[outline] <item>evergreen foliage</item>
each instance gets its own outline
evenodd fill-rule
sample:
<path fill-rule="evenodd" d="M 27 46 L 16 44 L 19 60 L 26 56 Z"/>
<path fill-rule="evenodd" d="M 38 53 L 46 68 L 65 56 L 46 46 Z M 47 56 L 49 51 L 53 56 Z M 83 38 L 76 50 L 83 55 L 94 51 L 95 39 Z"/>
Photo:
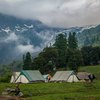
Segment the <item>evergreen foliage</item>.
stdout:
<path fill-rule="evenodd" d="M 53 47 L 48 47 L 44 48 L 44 50 L 40 53 L 38 57 L 33 60 L 33 63 L 34 69 L 38 69 L 43 73 L 47 73 L 54 70 L 52 69 L 55 68 L 64 68 L 68 67 L 72 70 L 73 70 L 77 71 L 79 66 L 82 65 L 82 61 L 83 61 L 81 52 L 82 51 L 78 50 L 78 46 L 76 36 L 74 35 L 76 35 L 75 31 L 74 33 L 70 33 L 69 36 L 68 40 L 68 44 L 67 45 L 67 40 L 65 34 L 58 34 L 56 37 L 55 43 L 54 43 Z"/>
<path fill-rule="evenodd" d="M 11 78 L 11 76 L 12 74 L 10 69 L 8 68 L 4 68 L 3 71 L 4 74 L 0 76 L 0 82 L 2 82 L 9 83 Z"/>
<path fill-rule="evenodd" d="M 58 52 L 56 48 L 52 47 L 48 47 L 44 48 L 44 50 L 37 56 L 39 57 L 36 57 L 33 61 L 32 65 L 34 66 L 34 69 L 38 69 L 39 70 L 44 74 L 51 72 L 56 65 L 57 67 L 58 62 L 57 64 L 58 60 Z"/>
<path fill-rule="evenodd" d="M 84 61 L 84 65 L 94 65 L 99 64 L 100 58 L 100 47 L 98 47 L 86 46 L 81 49 L 81 50 L 83 57 Z"/>
<path fill-rule="evenodd" d="M 23 56 L 23 63 L 24 61 L 23 69 L 26 70 L 31 69 L 35 70 L 39 70 L 43 73 L 41 74 L 48 74 L 48 73 L 53 71 L 54 68 L 66 68 L 66 67 L 77 72 L 80 65 L 90 65 L 90 64 L 94 65 L 99 63 L 100 61 L 100 47 L 95 47 L 89 46 L 83 47 L 83 48 L 79 50 L 78 47 L 78 42 L 76 37 L 76 33 L 74 31 L 73 33 L 69 33 L 68 42 L 67 44 L 67 39 L 65 34 L 58 34 L 56 37 L 54 45 L 49 47 L 44 48 L 42 52 L 41 51 L 37 57 L 33 59 L 33 60 L 32 62 L 31 56 L 29 52 L 25 54 L 27 55 L 25 56 Z M 87 39 L 88 41 L 88 38 Z"/>
<path fill-rule="evenodd" d="M 54 46 L 55 46 L 56 49 L 57 47 L 58 53 L 58 60 L 59 64 L 58 67 L 66 67 L 66 56 L 67 44 L 67 40 L 65 35 L 63 34 L 59 34 L 56 38 Z"/>
<path fill-rule="evenodd" d="M 68 58 L 67 62 L 69 63 L 67 63 L 69 68 L 71 69 L 69 70 L 73 70 L 77 72 L 79 67 L 79 66 L 83 64 L 83 60 L 82 56 L 81 51 L 76 49 L 77 50 L 68 49 L 68 55 L 67 53 Z"/>
<path fill-rule="evenodd" d="M 69 33 L 68 42 L 68 48 L 71 49 L 77 49 L 78 45 L 78 43 L 76 37 L 76 33 L 74 31 L 73 33 Z"/>
<path fill-rule="evenodd" d="M 79 49 L 78 51 L 78 44 L 76 36 L 76 34 L 74 31 L 73 33 L 69 33 L 68 41 L 68 45 L 67 56 L 67 65 L 71 70 L 78 71 L 78 68 L 81 64 L 82 66 L 82 55 L 80 51 Z"/>
<path fill-rule="evenodd" d="M 26 55 L 23 55 L 23 70 L 31 70 L 32 68 L 32 58 L 30 52 L 27 52 Z"/>

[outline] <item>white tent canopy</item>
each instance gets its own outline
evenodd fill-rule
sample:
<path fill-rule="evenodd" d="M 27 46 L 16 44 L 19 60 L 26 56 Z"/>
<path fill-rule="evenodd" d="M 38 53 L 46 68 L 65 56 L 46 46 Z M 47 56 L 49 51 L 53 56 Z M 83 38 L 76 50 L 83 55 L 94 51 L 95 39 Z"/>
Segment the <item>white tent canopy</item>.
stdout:
<path fill-rule="evenodd" d="M 23 70 L 20 72 L 14 72 L 11 78 L 11 81 L 9 82 L 14 83 L 26 83 L 39 82 L 44 82 L 45 80 L 41 73 L 39 72 L 41 71 L 35 70 Z"/>
<path fill-rule="evenodd" d="M 51 80 L 51 82 L 78 82 L 79 81 L 74 71 L 57 71 Z"/>
<path fill-rule="evenodd" d="M 20 72 L 13 72 L 11 78 L 10 83 L 15 83 L 17 78 L 20 74 Z"/>

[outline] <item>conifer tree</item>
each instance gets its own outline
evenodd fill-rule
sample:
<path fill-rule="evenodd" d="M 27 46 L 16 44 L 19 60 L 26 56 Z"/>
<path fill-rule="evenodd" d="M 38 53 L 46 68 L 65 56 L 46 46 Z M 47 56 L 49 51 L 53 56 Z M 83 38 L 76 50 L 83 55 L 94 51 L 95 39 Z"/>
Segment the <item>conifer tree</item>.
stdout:
<path fill-rule="evenodd" d="M 68 42 L 68 48 L 71 49 L 77 49 L 78 45 L 78 43 L 76 37 L 76 33 L 74 31 L 73 33 L 69 33 Z"/>
<path fill-rule="evenodd" d="M 66 56 L 67 44 L 67 40 L 65 35 L 63 34 L 59 34 L 56 38 L 54 46 L 56 47 L 58 51 L 58 56 L 59 54 L 58 59 L 59 65 L 57 66 L 62 67 L 66 67 Z"/>
<path fill-rule="evenodd" d="M 23 70 L 31 70 L 32 68 L 32 60 L 30 52 L 27 52 L 25 56 L 23 56 Z"/>
<path fill-rule="evenodd" d="M 77 72 L 78 71 L 78 67 L 83 64 L 83 60 L 81 51 L 76 49 L 77 50 L 73 49 L 75 50 L 69 49 L 68 52 L 68 56 L 67 54 L 68 58 L 68 67 L 72 70 L 76 71 Z"/>
<path fill-rule="evenodd" d="M 80 65 L 81 65 L 83 61 L 81 52 L 78 50 L 78 45 L 77 41 L 76 34 L 74 31 L 73 33 L 69 33 L 68 41 L 68 45 L 67 56 L 67 62 L 68 66 L 71 70 L 78 71 L 79 64 Z"/>

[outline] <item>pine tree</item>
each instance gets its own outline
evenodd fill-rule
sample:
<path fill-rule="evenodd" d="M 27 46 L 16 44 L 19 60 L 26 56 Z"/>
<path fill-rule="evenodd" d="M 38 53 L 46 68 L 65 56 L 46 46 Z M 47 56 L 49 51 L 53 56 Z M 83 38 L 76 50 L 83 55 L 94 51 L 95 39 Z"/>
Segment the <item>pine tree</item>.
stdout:
<path fill-rule="evenodd" d="M 58 52 L 58 59 L 59 65 L 57 66 L 62 67 L 66 67 L 66 56 L 67 44 L 67 40 L 65 35 L 63 34 L 59 34 L 56 38 L 54 46 L 57 48 Z"/>
<path fill-rule="evenodd" d="M 78 71 L 78 68 L 80 64 L 81 66 L 83 59 L 82 58 L 82 54 L 81 53 L 78 49 L 78 44 L 76 36 L 76 34 L 74 31 L 73 33 L 69 33 L 68 41 L 68 45 L 67 56 L 67 62 L 68 66 L 71 70 Z"/>
<path fill-rule="evenodd" d="M 86 47 L 81 48 L 82 56 L 83 54 L 84 65 L 92 65 L 90 64 L 94 65 L 98 64 L 100 60 L 100 47 L 84 46 Z"/>
<path fill-rule="evenodd" d="M 76 71 L 77 72 L 80 65 L 83 65 L 83 60 L 82 56 L 81 51 L 76 49 L 76 50 L 69 49 L 68 52 L 68 56 L 67 54 L 68 58 L 68 67 L 72 70 Z"/>
<path fill-rule="evenodd" d="M 30 52 L 27 52 L 26 55 L 23 56 L 23 70 L 31 70 L 32 68 L 32 60 Z"/>
<path fill-rule="evenodd" d="M 48 74 L 50 70 L 51 72 L 53 69 L 53 67 L 54 69 L 56 65 L 57 67 L 58 61 L 58 52 L 56 48 L 52 47 L 46 47 L 46 49 L 45 47 L 41 53 L 39 53 L 38 57 L 34 58 L 33 61 L 32 65 L 34 66 L 34 70 L 40 70 L 42 74 Z"/>
<path fill-rule="evenodd" d="M 74 31 L 73 33 L 69 33 L 68 42 L 68 48 L 71 49 L 77 49 L 78 45 L 78 43 L 76 37 L 76 33 Z"/>

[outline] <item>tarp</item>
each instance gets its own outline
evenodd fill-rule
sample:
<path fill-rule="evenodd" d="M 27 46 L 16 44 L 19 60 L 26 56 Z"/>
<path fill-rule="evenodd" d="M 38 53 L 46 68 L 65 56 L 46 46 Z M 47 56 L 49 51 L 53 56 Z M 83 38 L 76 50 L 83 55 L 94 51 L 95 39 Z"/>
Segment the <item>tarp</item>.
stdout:
<path fill-rule="evenodd" d="M 23 83 L 29 83 L 33 82 L 42 81 L 44 82 L 45 80 L 40 72 L 41 71 L 35 70 L 25 70 L 21 71 L 21 72 L 17 79 L 16 78 L 16 83 L 20 82 Z"/>
<path fill-rule="evenodd" d="M 33 70 L 28 70 L 26 71 L 22 71 L 21 74 L 24 74 L 27 78 L 29 81 L 36 81 L 41 80 L 39 81 L 44 81 L 44 79 L 41 73 L 37 70 L 31 71 Z"/>
<path fill-rule="evenodd" d="M 85 72 L 78 72 L 77 75 L 78 79 L 83 80 L 89 80 L 90 79 L 89 76 L 90 74 L 92 77 L 93 74 Z"/>
<path fill-rule="evenodd" d="M 61 82 L 78 82 L 78 77 L 77 79 L 76 75 L 74 71 L 57 71 L 51 80 L 52 81 L 59 82 L 63 81 Z"/>

